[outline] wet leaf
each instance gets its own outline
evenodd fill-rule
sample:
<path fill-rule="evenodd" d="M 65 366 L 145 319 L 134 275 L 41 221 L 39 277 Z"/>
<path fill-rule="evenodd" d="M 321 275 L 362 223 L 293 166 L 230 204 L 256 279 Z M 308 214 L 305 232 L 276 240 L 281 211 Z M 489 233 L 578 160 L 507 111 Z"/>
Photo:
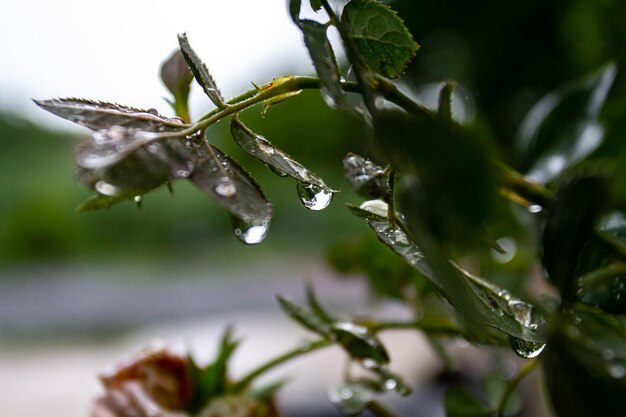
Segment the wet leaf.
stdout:
<path fill-rule="evenodd" d="M 328 337 L 330 333 L 330 324 L 316 314 L 301 307 L 289 300 L 279 295 L 278 299 L 283 310 L 287 315 L 308 329 L 325 337 Z"/>
<path fill-rule="evenodd" d="M 473 394 L 463 387 L 453 386 L 446 393 L 445 401 L 446 417 L 496 417 L 495 411 L 476 398 Z"/>
<path fill-rule="evenodd" d="M 589 156 L 602 143 L 604 136 L 604 129 L 598 121 L 598 117 L 606 100 L 617 71 L 615 64 L 611 63 L 579 81 L 567 84 L 545 96 L 533 106 L 520 126 L 516 140 L 518 150 L 528 170 L 528 176 L 541 183 L 548 183 L 567 168 Z"/>
<path fill-rule="evenodd" d="M 558 415 L 562 417 L 579 417 L 595 415 L 610 417 L 623 416 L 623 399 L 626 394 L 626 332 L 622 324 L 612 316 L 587 308 L 577 308 L 565 316 L 553 327 L 542 362 L 545 377 L 553 406 Z"/>
<path fill-rule="evenodd" d="M 93 130 L 101 130 L 117 126 L 136 129 L 148 132 L 174 132 L 190 127 L 178 118 L 168 118 L 161 115 L 154 109 L 144 110 L 111 103 L 72 98 L 49 99 L 35 102 L 38 106 L 60 117 Z"/>
<path fill-rule="evenodd" d="M 350 383 L 348 384 L 344 384 L 329 391 L 328 396 L 329 401 L 336 406 L 339 411 L 344 415 L 351 416 L 359 415 L 365 411 L 374 397 L 372 390 L 366 385 L 359 383 Z"/>
<path fill-rule="evenodd" d="M 391 192 L 386 174 L 383 168 L 360 156 L 349 153 L 343 161 L 344 175 L 347 180 L 357 193 L 363 197 L 370 199 L 385 199 L 389 197 Z"/>
<path fill-rule="evenodd" d="M 573 174 L 563 179 L 556 193 L 556 199 L 548 214 L 542 236 L 542 256 L 544 267 L 550 280 L 559 288 L 563 300 L 566 304 L 575 297 L 577 274 L 577 270 L 583 250 L 594 237 L 594 228 L 604 206 L 608 190 L 608 184 L 604 177 L 595 172 L 582 172 Z"/>
<path fill-rule="evenodd" d="M 254 179 L 234 160 L 213 146 L 203 141 L 190 143 L 194 148 L 196 166 L 189 179 L 214 200 L 231 215 L 235 235 L 242 242 L 248 244 L 256 244 L 262 242 L 268 231 L 272 214 L 272 206 Z"/>
<path fill-rule="evenodd" d="M 231 121 L 230 129 L 232 136 L 237 144 L 245 151 L 253 157 L 263 162 L 279 175 L 284 176 L 290 176 L 302 184 L 312 185 L 328 192 L 332 194 L 332 191 L 319 176 L 306 168 L 281 150 L 275 147 L 265 138 L 253 132 L 243 124 L 237 116 L 234 116 Z"/>
<path fill-rule="evenodd" d="M 359 55 L 372 70 L 390 79 L 398 78 L 404 71 L 408 63 L 412 59 L 419 47 L 412 37 L 403 22 L 393 10 L 384 4 L 371 0 L 352 0 L 344 8 L 341 18 L 341 24 L 351 39 Z"/>
<path fill-rule="evenodd" d="M 204 367 L 200 367 L 194 362 L 192 358 L 189 358 L 189 370 L 192 377 L 193 397 L 189 411 L 195 413 L 202 409 L 212 399 L 227 393 L 229 383 L 228 376 L 228 368 L 230 359 L 240 342 L 232 338 L 232 328 L 227 328 L 222 338 L 217 356 L 213 362 Z"/>
<path fill-rule="evenodd" d="M 205 93 L 216 106 L 220 108 L 226 107 L 225 101 L 215 81 L 206 66 L 191 47 L 188 41 L 186 34 L 177 35 L 181 51 L 186 61 L 196 80 L 200 85 Z"/>
<path fill-rule="evenodd" d="M 347 207 L 356 215 L 365 219 L 380 220 L 384 221 L 388 220 L 388 205 L 385 201 L 381 200 L 369 200 L 364 202 L 359 206 L 355 206 L 347 203 Z"/>
<path fill-rule="evenodd" d="M 314 65 L 316 72 L 321 80 L 322 84 L 322 93 L 330 106 L 336 108 L 347 108 L 347 98 L 340 82 L 340 75 L 338 66 L 332 46 L 329 41 L 326 33 L 327 29 L 325 25 L 312 20 L 305 19 L 299 21 L 298 25 L 302 31 L 304 36 L 304 41 Z"/>
<path fill-rule="evenodd" d="M 137 195 L 129 194 L 121 194 L 113 196 L 109 196 L 100 194 L 95 194 L 88 199 L 77 207 L 76 211 L 81 212 L 97 210 L 102 209 L 107 209 L 116 204 L 122 202 L 135 199 Z"/>
<path fill-rule="evenodd" d="M 389 356 L 382 342 L 371 332 L 366 327 L 350 322 L 337 322 L 332 325 L 330 332 L 331 337 L 335 340 L 349 353 L 352 358 L 362 361 L 366 368 L 377 368 L 389 363 Z"/>

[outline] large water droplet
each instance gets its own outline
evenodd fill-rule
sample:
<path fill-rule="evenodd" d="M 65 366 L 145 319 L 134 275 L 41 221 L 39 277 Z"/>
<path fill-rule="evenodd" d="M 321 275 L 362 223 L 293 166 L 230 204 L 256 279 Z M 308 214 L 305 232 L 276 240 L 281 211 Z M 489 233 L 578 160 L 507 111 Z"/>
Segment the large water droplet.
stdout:
<path fill-rule="evenodd" d="M 364 202 L 360 205 L 360 209 L 365 210 L 384 218 L 388 217 L 388 204 L 382 200 L 379 199 L 375 200 L 369 200 Z"/>
<path fill-rule="evenodd" d="M 626 375 L 626 368 L 620 364 L 618 363 L 610 363 L 607 370 L 608 370 L 609 374 L 612 378 L 619 379 L 623 379 Z"/>
<path fill-rule="evenodd" d="M 233 230 L 236 237 L 243 243 L 250 245 L 261 243 L 265 238 L 269 230 L 269 222 L 262 224 L 251 225 L 246 223 L 242 220 L 234 217 L 232 219 L 233 226 Z"/>
<path fill-rule="evenodd" d="M 384 381 L 384 388 L 388 390 L 394 390 L 398 386 L 398 382 L 396 379 L 390 378 Z"/>
<path fill-rule="evenodd" d="M 333 196 L 333 192 L 322 188 L 312 184 L 306 184 L 298 183 L 297 188 L 300 199 L 303 205 L 308 209 L 314 211 L 319 211 L 325 209 L 330 203 Z"/>
<path fill-rule="evenodd" d="M 347 385 L 343 385 L 329 391 L 328 396 L 329 400 L 344 414 L 349 415 L 356 415 L 362 413 L 368 406 L 372 398 L 372 393 L 363 386 L 356 384 L 351 384 Z"/>
<path fill-rule="evenodd" d="M 498 246 L 505 252 L 501 253 L 494 249 L 491 250 L 491 255 L 494 260 L 499 263 L 504 264 L 510 262 L 515 256 L 517 252 L 517 246 L 516 241 L 508 237 L 504 237 L 497 240 Z"/>
<path fill-rule="evenodd" d="M 530 359 L 535 358 L 541 354 L 544 349 L 546 345 L 542 343 L 532 342 L 526 341 L 510 336 L 509 337 L 509 342 L 512 349 L 517 355 L 523 358 Z"/>
<path fill-rule="evenodd" d="M 214 190 L 220 196 L 229 198 L 233 197 L 236 193 L 237 189 L 234 183 L 230 178 L 226 177 L 222 177 L 217 181 L 215 185 Z"/>

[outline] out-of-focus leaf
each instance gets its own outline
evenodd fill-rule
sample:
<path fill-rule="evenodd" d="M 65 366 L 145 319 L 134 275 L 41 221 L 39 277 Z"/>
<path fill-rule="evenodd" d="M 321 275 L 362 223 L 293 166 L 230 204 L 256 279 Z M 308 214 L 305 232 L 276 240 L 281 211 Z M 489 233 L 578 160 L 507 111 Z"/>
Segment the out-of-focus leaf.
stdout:
<path fill-rule="evenodd" d="M 378 166 L 366 159 L 355 154 L 349 153 L 344 159 L 343 163 L 344 171 L 344 175 L 356 192 L 363 197 L 370 199 L 388 198 L 391 192 L 385 172 L 383 168 Z"/>
<path fill-rule="evenodd" d="M 305 19 L 299 21 L 298 25 L 302 31 L 304 36 L 304 41 L 312 60 L 316 71 L 322 83 L 322 93 L 330 106 L 338 108 L 343 108 L 347 107 L 347 101 L 346 94 L 343 89 L 340 82 L 340 74 L 335 55 L 326 33 L 327 29 L 325 25 L 312 20 Z"/>
<path fill-rule="evenodd" d="M 93 130 L 109 129 L 113 126 L 119 126 L 149 132 L 172 132 L 182 130 L 188 127 L 180 118 L 168 118 L 161 115 L 154 109 L 144 110 L 111 103 L 74 98 L 61 98 L 49 100 L 35 101 L 38 106 L 60 117 Z"/>
<path fill-rule="evenodd" d="M 414 117 L 395 111 L 380 112 L 375 119 L 375 134 L 377 142 L 397 169 L 403 174 L 418 174 L 418 189 L 413 190 L 419 200 L 420 208 L 429 231 L 440 241 L 452 241 L 466 246 L 475 244 L 477 235 L 483 234 L 484 224 L 492 212 L 496 195 L 492 164 L 479 148 L 474 134 L 465 128 L 444 122 L 437 118 L 428 116 Z"/>
<path fill-rule="evenodd" d="M 240 343 L 232 338 L 232 331 L 229 327 L 223 335 L 219 351 L 215 360 L 205 367 L 200 367 L 190 358 L 190 372 L 192 376 L 193 397 L 189 411 L 195 413 L 205 407 L 210 400 L 226 393 L 229 384 L 228 377 L 228 367 L 230 358 Z"/>
<path fill-rule="evenodd" d="M 615 64 L 611 63 L 579 81 L 568 84 L 544 96 L 529 112 L 520 126 L 516 140 L 518 150 L 528 171 L 529 177 L 541 183 L 548 183 L 570 166 L 586 158 L 601 144 L 604 136 L 604 129 L 597 120 L 617 72 Z"/>
<path fill-rule="evenodd" d="M 452 386 L 446 393 L 445 402 L 446 417 L 496 417 L 495 411 L 484 404 L 465 388 L 456 386 Z"/>
<path fill-rule="evenodd" d="M 554 409 L 560 417 L 585 417 L 589 416 L 618 417 L 624 414 L 623 400 L 626 393 L 626 332 L 622 324 L 612 316 L 587 308 L 577 308 L 569 315 L 563 318 L 553 327 L 542 362 L 548 389 Z"/>
<path fill-rule="evenodd" d="M 367 368 L 377 368 L 389 363 L 389 356 L 382 342 L 372 333 L 366 327 L 350 322 L 335 322 L 330 329 L 330 335 L 350 354 L 352 358 L 362 361 Z"/>
<path fill-rule="evenodd" d="M 160 73 L 161 79 L 166 87 L 173 94 L 173 101 L 169 101 L 177 115 L 185 120 L 189 120 L 188 100 L 189 96 L 191 83 L 194 78 L 193 74 L 190 70 L 180 50 L 177 50 L 162 64 Z"/>
<path fill-rule="evenodd" d="M 372 0 L 352 0 L 344 7 L 341 19 L 341 24 L 351 39 L 359 55 L 372 70 L 388 78 L 394 79 L 399 77 L 415 54 L 419 47 L 402 21 L 395 11 L 383 4 Z"/>
<path fill-rule="evenodd" d="M 307 301 L 311 309 L 315 315 L 324 321 L 329 322 L 335 321 L 334 320 L 326 310 L 322 307 L 312 286 L 309 283 L 306 287 L 306 291 Z"/>
<path fill-rule="evenodd" d="M 331 403 L 335 405 L 341 414 L 347 416 L 354 416 L 361 415 L 367 408 L 373 399 L 374 395 L 369 384 L 365 384 L 360 382 L 352 382 L 347 384 L 343 384 L 328 391 L 328 398 Z"/>
<path fill-rule="evenodd" d="M 274 146 L 264 137 L 254 133 L 241 122 L 237 116 L 233 116 L 230 127 L 231 133 L 235 141 L 242 149 L 255 158 L 263 162 L 276 173 L 281 176 L 290 176 L 300 183 L 308 185 L 313 185 L 329 192 L 333 192 L 318 175 L 309 170 L 282 151 Z"/>
<path fill-rule="evenodd" d="M 542 236 L 542 256 L 544 266 L 549 278 L 559 289 L 564 302 L 570 302 L 575 295 L 576 272 L 583 249 L 594 236 L 594 226 L 605 204 L 608 192 L 608 185 L 604 177 L 595 172 L 587 173 L 583 172 L 574 174 L 564 179 L 557 190 L 556 199 L 548 214 Z"/>
<path fill-rule="evenodd" d="M 180 34 L 178 38 L 180 49 L 186 61 L 196 80 L 200 85 L 205 93 L 216 106 L 220 108 L 226 107 L 225 101 L 215 81 L 206 66 L 191 47 L 188 41 L 186 34 Z"/>
<path fill-rule="evenodd" d="M 267 234 L 272 216 L 272 206 L 254 179 L 234 160 L 215 147 L 203 141 L 192 143 L 195 152 L 196 166 L 189 178 L 192 182 L 213 199 L 230 214 L 235 235 L 241 241 L 246 244 L 256 244 L 261 242 Z"/>
<path fill-rule="evenodd" d="M 485 393 L 491 406 L 496 406 L 507 389 L 508 380 L 497 374 L 493 374 L 487 376 L 483 382 Z M 509 397 L 504 407 L 503 414 L 507 416 L 514 416 L 520 413 L 522 406 L 522 402 L 520 396 L 517 392 L 513 392 Z"/>
<path fill-rule="evenodd" d="M 325 321 L 320 317 L 313 313 L 297 305 L 291 301 L 279 295 L 278 299 L 283 310 L 286 314 L 296 321 L 300 323 L 305 327 L 314 332 L 326 337 L 330 334 L 330 324 Z"/>

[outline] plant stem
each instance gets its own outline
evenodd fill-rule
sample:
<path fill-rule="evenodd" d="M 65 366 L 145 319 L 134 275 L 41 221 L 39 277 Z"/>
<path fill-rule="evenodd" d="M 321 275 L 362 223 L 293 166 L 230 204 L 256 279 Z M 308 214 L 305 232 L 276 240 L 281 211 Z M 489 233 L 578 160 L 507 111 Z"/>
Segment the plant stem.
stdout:
<path fill-rule="evenodd" d="M 409 329 L 420 330 L 431 335 L 463 335 L 462 330 L 457 326 L 449 321 L 439 320 L 426 320 L 422 319 L 415 321 L 400 321 L 378 322 L 368 326 L 373 332 L 377 332 L 387 330 L 404 330 Z"/>
<path fill-rule="evenodd" d="M 376 401 L 371 401 L 368 406 L 368 410 L 372 413 L 380 417 L 397 417 L 395 413 L 394 413 L 386 407 L 381 404 L 380 402 Z"/>
<path fill-rule="evenodd" d="M 529 374 L 537 368 L 540 362 L 537 360 L 533 360 L 524 364 L 524 365 L 520 370 L 515 377 L 508 381 L 506 388 L 496 407 L 496 413 L 497 417 L 504 417 L 504 413 L 507 402 L 511 395 L 515 390 L 521 381 Z"/>
<path fill-rule="evenodd" d="M 234 390 L 239 391 L 248 387 L 252 382 L 256 378 L 262 374 L 275 367 L 307 353 L 327 347 L 333 344 L 333 342 L 327 339 L 321 339 L 316 341 L 310 342 L 303 346 L 298 347 L 278 356 L 253 370 L 239 380 L 235 385 Z"/>

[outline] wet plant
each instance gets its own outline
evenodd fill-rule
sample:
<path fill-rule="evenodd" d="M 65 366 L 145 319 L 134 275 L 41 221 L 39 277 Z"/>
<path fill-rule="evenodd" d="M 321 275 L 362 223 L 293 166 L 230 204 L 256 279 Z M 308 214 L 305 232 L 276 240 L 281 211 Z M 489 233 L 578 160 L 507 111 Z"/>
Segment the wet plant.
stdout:
<path fill-rule="evenodd" d="M 177 181 L 190 181 L 223 208 L 230 217 L 234 235 L 245 244 L 260 244 L 270 233 L 272 204 L 255 180 L 238 162 L 215 147 L 206 129 L 223 119 L 230 119 L 230 131 L 236 144 L 281 177 L 291 178 L 305 208 L 323 211 L 337 191 L 316 174 L 244 124 L 239 115 L 262 102 L 264 111 L 307 90 L 320 90 L 329 107 L 358 116 L 370 131 L 366 138 L 377 150 L 370 156 L 348 154 L 342 164 L 346 179 L 363 200 L 348 207 L 378 239 L 376 247 L 354 242 L 336 245 L 328 258 L 339 270 L 364 272 L 375 292 L 401 300 L 416 312 L 413 321 L 386 321 L 371 317 L 355 319 L 338 317 L 322 307 L 311 287 L 307 289 L 307 307 L 280 296 L 283 311 L 318 338 L 281 355 L 236 380 L 230 377 L 227 366 L 238 343 L 227 330 L 215 361 L 205 367 L 164 350 L 150 351 L 101 379 L 107 391 L 94 405 L 93 416 L 192 415 L 196 416 L 279 415 L 273 399 L 281 384 L 257 387 L 257 377 L 287 361 L 333 344 L 341 347 L 352 361 L 368 373 L 368 377 L 345 376 L 345 384 L 328 397 L 344 414 L 355 415 L 368 411 L 381 416 L 393 415 L 378 399 L 391 390 L 404 397 L 411 394 L 411 384 L 397 375 L 392 358 L 377 334 L 394 328 L 425 333 L 446 367 L 454 368 L 442 340 L 461 338 L 495 352 L 504 345 L 526 361 L 516 374 L 501 382 L 495 396 L 455 385 L 448 388 L 444 405 L 448 416 L 500 416 L 524 413 L 523 405 L 511 406 L 518 384 L 530 373 L 541 368 L 554 413 L 562 417 L 623 415 L 622 397 L 626 392 L 626 224 L 623 168 L 617 158 L 595 156 L 607 131 L 601 116 L 618 69 L 610 62 L 581 79 L 565 83 L 538 101 L 522 121 L 512 150 L 499 149 L 482 125 L 456 120 L 455 110 L 460 105 L 453 80 L 441 83 L 437 108 L 428 108 L 408 96 L 397 81 L 419 48 L 399 16 L 388 6 L 373 0 L 352 0 L 341 4 L 340 13 L 325 0 L 309 0 L 322 22 L 301 18 L 301 0 L 290 0 L 291 19 L 300 30 L 318 76 L 281 76 L 228 100 L 221 94 L 217 83 L 184 34 L 178 36 L 180 49 L 163 64 L 160 75 L 172 95 L 170 102 L 176 117 L 166 117 L 157 111 L 75 98 L 36 101 L 42 108 L 94 131 L 91 138 L 77 147 L 78 180 L 96 192 L 79 210 L 103 209 L 128 200 L 140 203 L 147 193 Z M 188 95 L 195 79 L 215 108 L 195 121 L 189 120 Z M 340 68 L 327 34 L 331 26 L 338 31 L 350 71 Z M 374 252 L 383 262 L 370 262 Z M 538 285 L 544 277 L 549 285 Z"/>

